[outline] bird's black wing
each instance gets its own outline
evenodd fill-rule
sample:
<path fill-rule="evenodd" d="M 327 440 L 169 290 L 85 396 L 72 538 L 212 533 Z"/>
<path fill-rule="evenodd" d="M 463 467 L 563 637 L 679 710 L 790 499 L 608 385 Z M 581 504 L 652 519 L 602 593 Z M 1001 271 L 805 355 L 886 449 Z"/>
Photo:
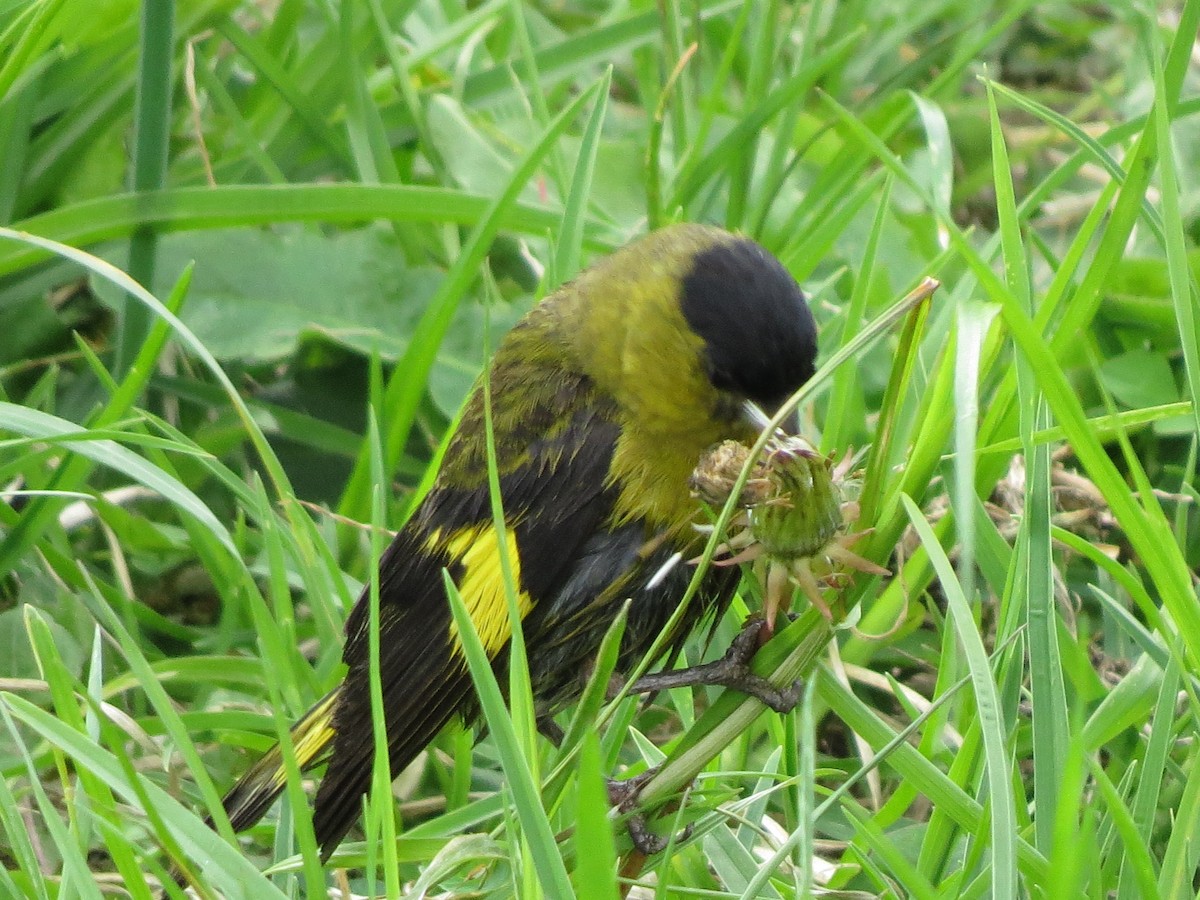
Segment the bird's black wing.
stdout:
<path fill-rule="evenodd" d="M 461 473 L 472 468 L 463 455 L 474 454 L 486 473 L 486 457 L 478 459 L 480 439 L 451 441 L 440 478 L 413 518 L 395 538 L 380 561 L 380 669 L 392 774 L 403 769 L 456 713 L 471 712 L 475 703 L 471 682 L 445 594 L 442 570 L 453 577 L 488 652 L 495 660 L 508 648 L 509 618 L 487 485 L 465 486 Z M 519 418 L 496 417 L 494 427 L 502 501 L 509 540 L 515 542 L 513 565 L 526 613 L 553 601 L 583 562 L 594 574 L 588 583 L 606 583 L 621 574 L 622 559 L 595 558 L 596 536 L 606 529 L 616 494 L 606 481 L 619 432 L 614 406 L 598 396 L 584 376 L 559 374 Z M 361 813 L 362 798 L 369 787 L 374 754 L 369 685 L 369 598 L 365 591 L 349 617 L 344 658 L 349 668 L 332 713 L 333 739 L 329 765 L 315 799 L 314 827 L 324 854 L 329 855 Z M 465 411 L 459 434 L 483 427 L 473 403 Z M 529 638 L 531 658 L 537 659 L 536 637 Z"/>

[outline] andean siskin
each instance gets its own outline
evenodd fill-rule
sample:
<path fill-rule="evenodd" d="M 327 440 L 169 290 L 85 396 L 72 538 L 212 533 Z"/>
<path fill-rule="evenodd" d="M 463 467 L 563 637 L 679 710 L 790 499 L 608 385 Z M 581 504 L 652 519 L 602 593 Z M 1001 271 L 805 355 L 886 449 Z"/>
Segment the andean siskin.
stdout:
<path fill-rule="evenodd" d="M 489 368 L 493 431 L 509 558 L 517 584 L 534 698 L 549 713 L 576 697 L 599 643 L 627 597 L 632 601 L 617 668 L 627 669 L 640 660 L 677 606 L 692 572 L 685 564 L 660 572 L 668 561 L 699 552 L 698 503 L 690 494 L 689 478 L 705 450 L 723 440 L 753 441 L 758 431 L 746 413 L 746 402 L 773 409 L 813 375 L 816 352 L 815 322 L 795 281 L 778 261 L 755 242 L 708 226 L 678 225 L 652 233 L 602 260 L 534 307 L 499 344 Z M 502 668 L 509 644 L 510 624 L 489 495 L 483 391 L 478 383 L 448 444 L 436 482 L 381 558 L 380 665 L 391 771 L 398 774 L 456 714 L 472 719 L 478 708 L 443 586 L 442 570 L 450 572 L 489 655 Z M 368 652 L 369 603 L 364 593 L 346 622 L 345 679 L 294 727 L 292 737 L 302 768 L 329 763 L 315 798 L 314 828 L 327 858 L 358 818 L 372 777 L 373 751 Z M 250 769 L 224 800 L 235 830 L 259 820 L 285 784 L 277 747 Z M 674 650 L 699 620 L 722 611 L 736 586 L 735 569 L 713 569 L 670 643 Z"/>

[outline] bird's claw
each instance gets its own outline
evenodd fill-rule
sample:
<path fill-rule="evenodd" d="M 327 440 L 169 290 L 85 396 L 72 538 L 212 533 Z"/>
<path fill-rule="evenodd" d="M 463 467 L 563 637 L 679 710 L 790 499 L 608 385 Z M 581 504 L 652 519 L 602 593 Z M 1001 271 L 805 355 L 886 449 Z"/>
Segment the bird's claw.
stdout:
<path fill-rule="evenodd" d="M 645 816 L 640 813 L 633 813 L 627 821 L 626 825 L 628 833 L 635 849 L 640 853 L 646 856 L 652 856 L 662 852 L 673 843 L 679 844 L 688 840 L 693 834 L 693 824 L 689 823 L 677 834 L 672 838 L 665 838 L 653 833 L 648 827 Z"/>
<path fill-rule="evenodd" d="M 693 825 L 689 824 L 673 838 L 664 838 L 652 832 L 649 827 L 646 816 L 641 812 L 636 810 L 638 798 L 643 787 L 657 771 L 656 767 L 626 780 L 607 779 L 607 786 L 610 803 L 620 812 L 627 814 L 626 827 L 635 850 L 648 857 L 663 852 L 671 843 L 681 843 L 689 839 L 693 832 Z"/>
<path fill-rule="evenodd" d="M 784 714 L 793 709 L 799 700 L 802 685 L 798 681 L 783 689 L 779 688 L 769 680 L 753 672 L 749 665 L 764 635 L 770 636 L 769 625 L 762 619 L 754 619 L 735 638 L 724 656 L 719 660 L 685 669 L 664 671 L 642 676 L 630 688 L 630 693 L 648 693 L 671 688 L 705 685 L 723 686 L 737 690 L 755 698 L 774 711 Z"/>
<path fill-rule="evenodd" d="M 790 712 L 799 701 L 802 689 L 802 681 L 796 680 L 787 688 L 781 689 L 769 680 L 753 672 L 749 664 L 761 644 L 770 636 L 771 628 L 763 635 L 768 623 L 762 619 L 752 619 L 734 639 L 723 657 L 714 665 L 719 667 L 720 684 L 737 690 L 755 698 L 774 711 L 780 713 Z"/>

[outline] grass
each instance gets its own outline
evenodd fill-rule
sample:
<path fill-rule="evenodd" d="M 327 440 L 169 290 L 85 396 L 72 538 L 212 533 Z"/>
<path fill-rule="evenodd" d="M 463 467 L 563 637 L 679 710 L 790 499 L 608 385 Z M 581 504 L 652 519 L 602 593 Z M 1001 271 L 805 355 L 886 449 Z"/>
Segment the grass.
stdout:
<path fill-rule="evenodd" d="M 1159 10 L 1131 4 L 904 2 L 543 4 L 434 2 L 109 4 L 12 0 L 0 15 L 0 490 L 0 896 L 152 896 L 174 861 L 204 897 L 358 895 L 793 897 L 824 889 L 875 897 L 1194 897 L 1198 858 L 1188 825 L 1200 816 L 1197 750 L 1200 334 L 1197 329 L 1196 0 Z M 844 622 L 806 610 L 755 657 L 756 670 L 806 684 L 798 710 L 780 717 L 729 691 L 670 691 L 649 708 L 603 697 L 624 618 L 616 617 L 589 692 L 559 719 L 568 737 L 558 749 L 534 735 L 528 700 L 485 665 L 473 666 L 489 736 L 449 729 L 391 786 L 381 771 L 362 829 L 322 868 L 307 811 L 310 785 L 293 770 L 282 808 L 238 839 L 219 810 L 221 792 L 339 678 L 341 625 L 394 527 L 437 465 L 439 444 L 490 345 L 536 299 L 633 235 L 677 219 L 713 222 L 756 236 L 802 281 L 821 326 L 822 371 L 799 397 L 805 433 L 833 456 L 865 447 L 854 483 L 866 536 L 855 551 L 892 569 L 888 578 L 857 576 L 832 596 Z M 644 794 L 661 835 L 695 829 L 659 857 L 639 858 L 609 811 L 599 777 L 658 766 Z M 720 652 L 760 597 L 752 576 L 710 644 L 689 644 L 689 661 Z M 896 301 L 928 275 L 942 283 L 930 302 L 907 312 Z"/>

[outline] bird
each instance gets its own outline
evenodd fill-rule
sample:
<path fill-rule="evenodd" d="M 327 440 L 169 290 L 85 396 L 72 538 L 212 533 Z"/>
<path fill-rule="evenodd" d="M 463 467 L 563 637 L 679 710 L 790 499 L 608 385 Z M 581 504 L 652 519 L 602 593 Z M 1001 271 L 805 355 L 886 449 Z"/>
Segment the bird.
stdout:
<path fill-rule="evenodd" d="M 689 477 L 705 450 L 725 440 L 753 441 L 759 433 L 762 412 L 774 410 L 814 375 L 818 330 L 804 294 L 788 270 L 755 240 L 713 226 L 682 223 L 652 231 L 595 263 L 539 302 L 505 335 L 467 399 L 449 439 L 435 481 L 379 560 L 379 671 L 391 774 L 396 777 L 454 716 L 473 722 L 479 706 L 445 591 L 443 571 L 452 578 L 493 666 L 504 672 L 511 634 L 500 553 L 507 553 L 516 586 L 533 696 L 540 716 L 548 716 L 577 698 L 602 639 L 627 600 L 630 604 L 616 669 L 626 673 L 646 654 L 676 609 L 692 574 L 684 560 L 702 547 L 702 506 L 689 490 Z M 365 589 L 345 622 L 344 679 L 293 726 L 290 736 L 302 771 L 327 764 L 313 800 L 313 828 L 325 862 L 359 818 L 371 780 L 375 749 L 370 698 L 370 596 Z M 248 769 L 222 801 L 235 832 L 257 823 L 286 786 L 282 754 L 277 745 Z M 657 663 L 669 658 L 695 627 L 724 613 L 737 586 L 737 568 L 709 571 Z M 487 418 L 483 379 L 488 379 L 494 457 L 505 529 L 495 529 L 488 480 Z M 753 693 L 753 679 L 744 665 L 727 683 Z M 753 641 L 740 640 L 738 654 L 753 653 Z"/>

